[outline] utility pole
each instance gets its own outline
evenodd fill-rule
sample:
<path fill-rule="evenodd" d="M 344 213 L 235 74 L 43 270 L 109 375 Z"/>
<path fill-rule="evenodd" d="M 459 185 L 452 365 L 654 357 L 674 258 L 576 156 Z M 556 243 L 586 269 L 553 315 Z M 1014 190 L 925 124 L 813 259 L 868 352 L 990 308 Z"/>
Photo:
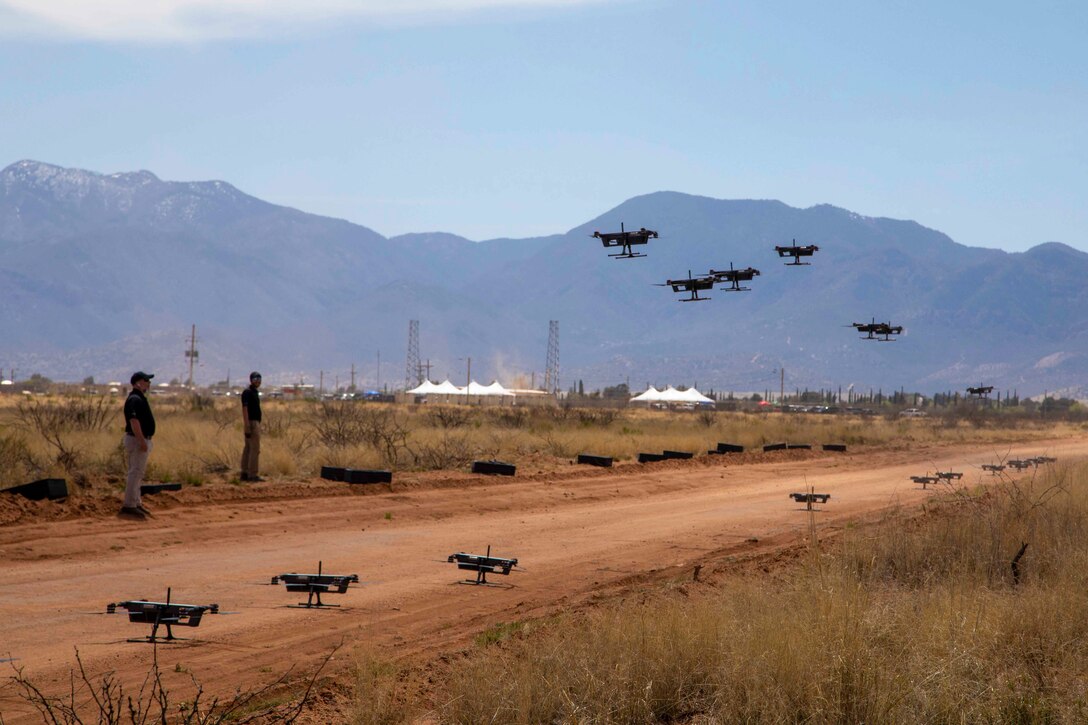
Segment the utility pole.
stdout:
<path fill-rule="evenodd" d="M 779 403 L 782 403 L 784 399 L 784 366 L 780 368 L 780 394 Z"/>
<path fill-rule="evenodd" d="M 466 391 L 467 393 L 467 388 L 471 383 L 471 357 L 467 357 L 467 368 Z"/>
<path fill-rule="evenodd" d="M 381 390 L 381 365 L 380 348 L 377 352 L 376 382 L 375 389 L 379 391 Z"/>
<path fill-rule="evenodd" d="M 324 372 L 322 369 L 319 374 L 319 392 L 318 390 L 319 395 L 323 395 L 324 391 L 324 382 L 323 384 L 324 376 Z"/>
<path fill-rule="evenodd" d="M 188 379 L 187 386 L 191 389 L 193 386 L 193 378 L 194 364 L 199 354 L 195 346 L 196 339 L 195 328 L 195 324 L 193 324 L 189 343 L 189 347 L 185 352 L 185 356 L 188 361 Z"/>
<path fill-rule="evenodd" d="M 356 388 L 355 377 L 355 366 L 354 361 L 351 366 L 351 375 L 350 392 L 354 393 Z"/>

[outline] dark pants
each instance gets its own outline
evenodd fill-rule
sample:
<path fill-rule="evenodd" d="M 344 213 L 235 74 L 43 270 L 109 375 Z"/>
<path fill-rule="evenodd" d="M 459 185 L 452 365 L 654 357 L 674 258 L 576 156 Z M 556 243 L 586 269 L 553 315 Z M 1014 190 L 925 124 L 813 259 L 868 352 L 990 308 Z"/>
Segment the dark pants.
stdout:
<path fill-rule="evenodd" d="M 248 477 L 258 477 L 260 446 L 261 426 L 260 422 L 254 422 L 250 421 L 251 433 L 245 437 L 245 442 L 241 460 L 241 472 Z"/>

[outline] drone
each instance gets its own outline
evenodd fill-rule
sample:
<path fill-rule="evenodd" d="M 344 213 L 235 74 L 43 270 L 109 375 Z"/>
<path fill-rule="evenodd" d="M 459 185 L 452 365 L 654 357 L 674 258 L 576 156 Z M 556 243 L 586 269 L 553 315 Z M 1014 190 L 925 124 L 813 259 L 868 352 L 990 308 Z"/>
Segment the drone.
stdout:
<path fill-rule="evenodd" d="M 903 326 L 893 326 L 890 322 L 886 323 L 877 323 L 874 317 L 871 323 L 853 323 L 849 326 L 856 328 L 860 332 L 867 333 L 867 336 L 861 339 L 866 339 L 884 341 L 892 341 L 891 336 L 902 334 L 903 330 Z"/>
<path fill-rule="evenodd" d="M 791 493 L 788 495 L 796 502 L 806 504 L 806 510 L 811 511 L 818 510 L 813 508 L 814 503 L 826 504 L 826 503 L 832 495 L 827 493 L 816 493 L 812 491 L 807 492 Z"/>
<path fill-rule="evenodd" d="M 288 573 L 272 577 L 271 584 L 275 585 L 282 581 L 286 586 L 287 592 L 305 592 L 309 595 L 306 603 L 298 603 L 298 607 L 338 607 L 341 605 L 326 604 L 321 601 L 321 593 L 328 593 L 344 594 L 352 582 L 359 582 L 358 574 L 345 575 L 327 574 L 322 574 L 322 562 L 319 560 L 318 574 L 310 574 Z"/>
<path fill-rule="evenodd" d="M 989 472 L 995 476 L 1006 468 L 1006 466 L 1001 464 L 982 464 L 981 468 L 985 471 Z"/>
<path fill-rule="evenodd" d="M 976 387 L 967 387 L 966 391 L 969 396 L 974 396 L 980 398 L 989 396 L 993 389 L 993 386 L 980 386 Z"/>
<path fill-rule="evenodd" d="M 923 476 L 910 476 L 910 478 L 913 482 L 922 484 L 923 489 L 926 489 L 928 485 L 937 483 L 940 479 L 938 476 L 932 476 L 927 475 Z"/>
<path fill-rule="evenodd" d="M 641 228 L 637 231 L 627 232 L 621 221 L 621 232 L 602 233 L 595 230 L 592 236 L 601 240 L 604 248 L 621 247 L 622 252 L 607 255 L 614 258 L 627 258 L 644 257 L 648 255 L 633 252 L 632 245 L 646 245 L 650 238 L 658 238 L 658 231 Z"/>
<path fill-rule="evenodd" d="M 729 282 L 731 286 L 718 288 L 725 291 L 750 291 L 750 288 L 741 286 L 739 282 L 750 281 L 756 276 L 760 276 L 760 271 L 754 268 L 750 267 L 743 269 L 734 269 L 732 263 L 730 263 L 730 269 L 720 271 L 710 270 L 709 275 L 713 277 L 715 282 Z"/>
<path fill-rule="evenodd" d="M 807 266 L 811 263 L 800 261 L 801 257 L 811 257 L 817 251 L 819 251 L 819 247 L 815 245 L 810 245 L 800 246 L 796 244 L 796 240 L 793 240 L 793 244 L 789 246 L 776 246 L 775 249 L 780 258 L 785 257 L 789 257 L 793 258 L 793 262 L 785 263 L 789 266 Z"/>
<path fill-rule="evenodd" d="M 488 583 L 485 576 L 489 573 L 496 573 L 504 575 L 509 575 L 512 569 L 516 567 L 519 561 L 515 558 L 509 558 L 491 557 L 489 545 L 486 554 L 482 555 L 460 552 L 449 555 L 447 563 L 457 563 L 457 568 L 461 570 L 476 571 L 476 580 L 469 579 L 463 580 L 459 583 L 494 586 L 499 586 Z"/>
<path fill-rule="evenodd" d="M 130 622 L 152 624 L 151 633 L 145 638 L 128 639 L 127 642 L 146 642 L 155 644 L 161 641 L 173 642 L 183 639 L 173 636 L 172 626 L 198 627 L 205 613 L 219 614 L 219 604 L 197 605 L 171 602 L 171 589 L 168 588 L 165 602 L 159 602 L 143 600 L 135 600 L 109 603 L 106 608 L 106 614 L 115 614 L 118 607 L 127 610 Z M 167 632 L 166 638 L 158 638 L 157 632 L 160 625 L 165 625 Z"/>
<path fill-rule="evenodd" d="M 690 292 L 690 298 L 677 300 L 681 302 L 704 301 L 712 298 L 699 296 L 699 292 L 713 289 L 713 285 L 719 280 L 712 273 L 708 275 L 696 277 L 692 276 L 689 269 L 689 277 L 685 279 L 668 280 L 664 283 L 659 283 L 655 286 L 670 286 L 674 292 Z"/>

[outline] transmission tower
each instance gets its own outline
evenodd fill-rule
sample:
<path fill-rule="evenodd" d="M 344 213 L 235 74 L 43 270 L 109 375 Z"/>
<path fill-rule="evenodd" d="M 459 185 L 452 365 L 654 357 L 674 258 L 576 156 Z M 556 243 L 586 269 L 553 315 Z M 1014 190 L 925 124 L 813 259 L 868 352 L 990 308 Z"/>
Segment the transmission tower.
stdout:
<path fill-rule="evenodd" d="M 419 321 L 410 319 L 409 324 L 405 382 L 405 390 L 408 390 L 419 385 L 423 382 L 420 378 Z"/>
<path fill-rule="evenodd" d="M 549 331 L 544 386 L 545 392 L 554 393 L 558 392 L 559 386 L 559 322 L 552 319 L 549 323 Z"/>

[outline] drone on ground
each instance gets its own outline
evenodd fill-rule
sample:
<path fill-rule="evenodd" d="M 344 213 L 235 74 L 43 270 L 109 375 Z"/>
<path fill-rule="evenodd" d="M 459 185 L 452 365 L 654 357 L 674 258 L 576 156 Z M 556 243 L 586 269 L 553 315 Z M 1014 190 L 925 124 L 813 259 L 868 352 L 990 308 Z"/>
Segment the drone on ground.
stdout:
<path fill-rule="evenodd" d="M 692 275 L 689 269 L 689 277 L 684 279 L 672 279 L 668 280 L 664 283 L 659 283 L 655 286 L 670 286 L 674 292 L 690 292 L 689 298 L 677 300 L 681 302 L 704 301 L 712 298 L 699 296 L 699 292 L 713 289 L 714 284 L 719 280 L 712 274 L 696 277 Z"/>
<path fill-rule="evenodd" d="M 490 553 L 491 549 L 490 544 L 487 548 L 487 553 L 483 555 L 460 552 L 448 555 L 447 563 L 456 563 L 458 570 L 476 571 L 476 578 L 463 580 L 459 583 L 491 586 L 500 586 L 488 582 L 486 578 L 487 573 L 509 575 L 511 571 L 517 567 L 519 559 L 515 558 L 492 557 Z"/>
<path fill-rule="evenodd" d="M 592 236 L 601 240 L 604 247 L 608 248 L 617 247 L 623 248 L 619 253 L 607 255 L 614 258 L 627 258 L 644 257 L 648 255 L 633 252 L 632 245 L 646 245 L 650 238 L 658 238 L 658 231 L 641 228 L 637 231 L 627 232 L 622 222 L 620 232 L 603 233 L 595 231 Z"/>
<path fill-rule="evenodd" d="M 802 257 L 811 257 L 817 251 L 819 251 L 819 247 L 815 245 L 797 245 L 794 239 L 793 244 L 788 246 L 774 246 L 780 258 L 787 257 L 791 257 L 794 261 L 786 263 L 789 266 L 807 266 L 811 263 L 800 261 Z"/>
<path fill-rule="evenodd" d="M 739 292 L 746 291 L 750 291 L 750 287 L 742 287 L 739 283 L 750 281 L 756 276 L 760 276 L 760 271 L 754 268 L 750 267 L 743 269 L 734 269 L 731 262 L 729 270 L 710 270 L 709 275 L 713 277 L 716 283 L 725 282 L 730 283 L 730 287 L 718 288 L 725 291 L 734 291 Z"/>
<path fill-rule="evenodd" d="M 358 574 L 342 575 L 322 573 L 322 562 L 319 561 L 318 574 L 285 573 L 272 577 L 271 582 L 274 586 L 282 581 L 285 585 L 288 592 L 304 592 L 308 594 L 307 602 L 298 604 L 297 607 L 339 607 L 340 605 L 328 604 L 321 602 L 321 593 L 329 593 L 342 594 L 346 592 L 352 582 L 359 582 Z"/>
<path fill-rule="evenodd" d="M 871 323 L 853 323 L 849 326 L 856 328 L 860 332 L 867 333 L 867 336 L 861 339 L 866 339 L 884 341 L 893 341 L 892 336 L 903 334 L 903 326 L 893 326 L 890 322 L 886 323 L 882 322 L 877 324 L 874 317 Z"/>
<path fill-rule="evenodd" d="M 145 600 L 133 600 L 107 604 L 106 614 L 115 614 L 118 607 L 127 610 L 130 622 L 152 624 L 151 634 L 144 638 L 127 639 L 128 642 L 146 642 L 155 644 L 161 641 L 173 642 L 182 639 L 174 636 L 172 630 L 172 626 L 198 627 L 205 613 L 219 614 L 219 604 L 197 605 L 171 602 L 171 589 L 168 588 L 165 603 Z M 157 632 L 160 625 L 165 625 L 167 632 L 166 638 L 158 638 Z"/>

